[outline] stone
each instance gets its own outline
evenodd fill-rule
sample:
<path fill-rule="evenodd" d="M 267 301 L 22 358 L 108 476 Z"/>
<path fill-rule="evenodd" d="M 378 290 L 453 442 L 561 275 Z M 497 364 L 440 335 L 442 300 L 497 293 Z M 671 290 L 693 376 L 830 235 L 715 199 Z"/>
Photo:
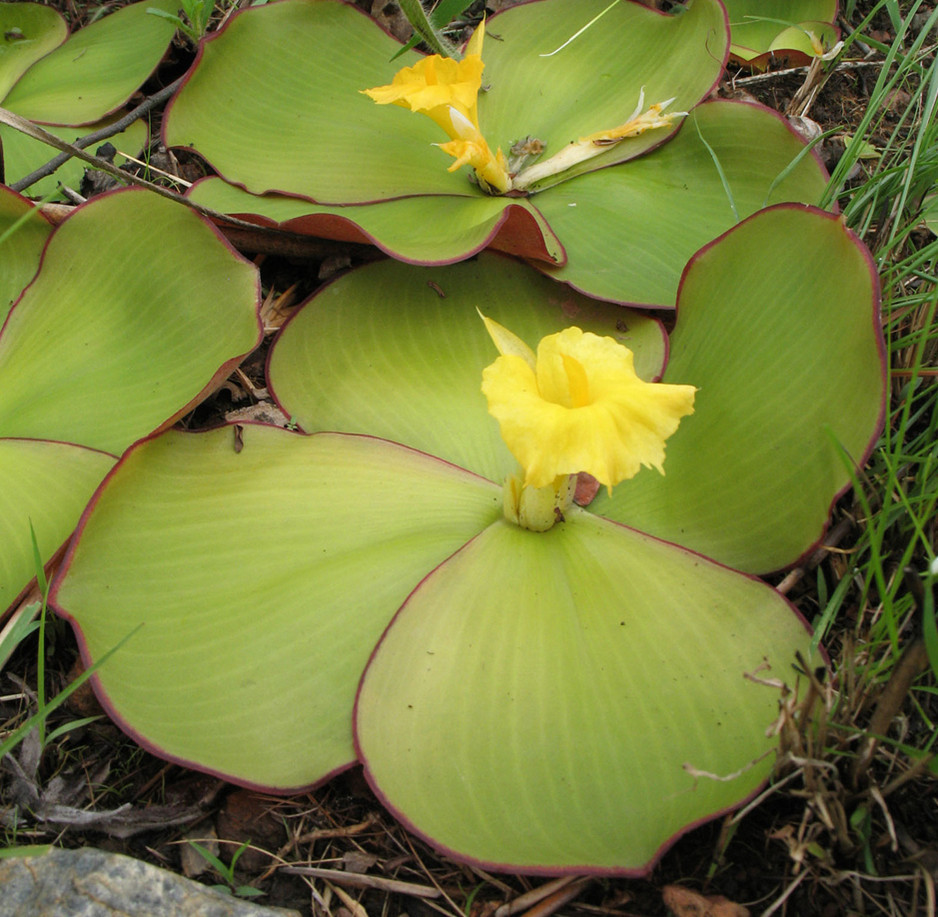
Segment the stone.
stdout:
<path fill-rule="evenodd" d="M 300 917 L 298 911 L 266 907 L 228 895 L 136 859 L 91 848 L 68 850 L 54 848 L 40 856 L 17 856 L 0 859 L 0 917 L 43 917 L 55 915 L 74 917 Z"/>

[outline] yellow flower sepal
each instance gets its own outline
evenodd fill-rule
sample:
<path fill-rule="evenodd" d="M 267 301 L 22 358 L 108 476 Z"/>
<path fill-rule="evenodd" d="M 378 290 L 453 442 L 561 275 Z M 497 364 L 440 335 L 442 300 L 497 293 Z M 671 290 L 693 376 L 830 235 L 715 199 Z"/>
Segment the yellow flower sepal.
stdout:
<path fill-rule="evenodd" d="M 539 488 L 549 486 L 560 476 L 586 471 L 609 488 L 635 475 L 643 467 L 653 467 L 664 474 L 665 440 L 676 431 L 682 417 L 693 413 L 694 386 L 644 382 L 635 373 L 632 351 L 615 341 L 572 327 L 542 339 L 535 354 L 522 341 L 498 323 L 482 317 L 501 355 L 483 371 L 482 390 L 487 399 L 490 413 L 498 420 L 502 437 L 524 471 L 524 487 Z"/>

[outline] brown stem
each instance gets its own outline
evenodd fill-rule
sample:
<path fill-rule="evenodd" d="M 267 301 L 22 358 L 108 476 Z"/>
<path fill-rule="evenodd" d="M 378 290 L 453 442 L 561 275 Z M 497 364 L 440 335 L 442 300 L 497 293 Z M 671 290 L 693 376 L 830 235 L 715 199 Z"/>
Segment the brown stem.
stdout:
<path fill-rule="evenodd" d="M 83 149 L 107 139 L 123 131 L 154 108 L 169 99 L 182 84 L 184 77 L 180 77 L 150 97 L 124 116 L 106 127 L 78 139 L 72 145 L 79 149 Z M 21 192 L 43 178 L 47 177 L 73 156 L 70 151 L 61 153 L 40 167 L 9 186 L 14 191 Z"/>

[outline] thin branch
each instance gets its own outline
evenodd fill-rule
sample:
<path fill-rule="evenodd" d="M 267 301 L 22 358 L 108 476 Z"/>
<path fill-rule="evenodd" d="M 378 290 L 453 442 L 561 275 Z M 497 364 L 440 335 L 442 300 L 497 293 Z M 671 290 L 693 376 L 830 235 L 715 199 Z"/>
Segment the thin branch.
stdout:
<path fill-rule="evenodd" d="M 118 168 L 106 160 L 91 154 L 51 134 L 32 122 L 0 107 L 0 122 L 84 161 L 126 183 L 142 187 L 182 205 L 207 217 L 218 224 L 220 230 L 233 239 L 232 244 L 239 245 L 234 239 L 240 239 L 243 243 L 256 245 L 255 251 L 265 250 L 260 238 L 275 240 L 271 244 L 275 253 L 284 253 L 285 247 L 290 249 L 288 253 L 300 256 L 321 256 L 335 250 L 336 243 L 330 244 L 322 240 L 301 236 L 274 228 L 265 228 L 257 225 L 197 204 L 175 191 L 148 181 Z M 349 245 L 343 245 L 342 250 L 347 251 Z M 243 230 L 239 237 L 237 229 Z"/>
<path fill-rule="evenodd" d="M 771 71 L 746 77 L 734 78 L 729 79 L 730 85 L 734 87 L 744 86 L 763 82 L 795 74 L 807 74 L 809 66 L 800 66 L 779 70 Z M 864 69 L 871 67 L 882 67 L 884 62 L 880 60 L 873 61 L 842 61 L 830 72 L 833 73 L 848 70 Z"/>
<path fill-rule="evenodd" d="M 91 154 L 77 146 L 69 143 L 50 133 L 34 123 L 4 108 L 0 108 L 0 122 L 39 141 L 62 151 L 91 165 L 100 170 L 109 174 L 123 182 L 139 186 L 201 212 L 207 212 L 214 217 L 227 220 L 237 225 L 250 225 L 203 208 L 197 207 L 178 193 L 121 170 L 109 161 Z"/>
<path fill-rule="evenodd" d="M 251 223 L 194 205 L 186 198 L 177 196 L 176 200 L 209 217 L 234 248 L 243 253 L 272 255 L 303 260 L 318 260 L 337 255 L 349 255 L 358 260 L 365 262 L 383 257 L 379 249 L 364 243 L 342 242 Z M 58 203 L 45 203 L 40 208 L 42 213 L 55 227 L 64 221 L 74 209 L 74 205 Z"/>
<path fill-rule="evenodd" d="M 441 891 L 431 886 L 417 884 L 375 875 L 348 872 L 334 869 L 295 865 L 281 866 L 281 872 L 324 879 L 339 885 L 346 885 L 357 888 L 372 888 L 422 898 L 434 898 L 441 896 Z"/>
<path fill-rule="evenodd" d="M 170 98 L 182 84 L 184 77 L 179 78 L 150 97 L 124 116 L 106 127 L 85 136 L 75 141 L 74 146 L 80 149 L 86 148 L 109 138 L 128 128 L 133 123 Z M 63 152 L 45 164 L 9 186 L 14 191 L 21 192 L 43 178 L 47 177 L 73 156 L 72 152 Z"/>

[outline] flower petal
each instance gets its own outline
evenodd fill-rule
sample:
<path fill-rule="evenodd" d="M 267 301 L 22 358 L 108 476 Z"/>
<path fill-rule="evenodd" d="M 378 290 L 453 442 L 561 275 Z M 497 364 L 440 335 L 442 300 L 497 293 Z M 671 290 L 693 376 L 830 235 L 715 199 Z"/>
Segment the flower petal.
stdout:
<path fill-rule="evenodd" d="M 441 105 L 455 105 L 467 115 L 474 113 L 484 65 L 479 55 L 470 55 L 459 61 L 437 55 L 431 55 L 419 61 L 411 67 L 403 67 L 394 77 L 391 84 L 362 91 L 379 104 L 397 104 L 415 111 L 427 111 Z"/>
<path fill-rule="evenodd" d="M 682 417 L 693 413 L 694 386 L 645 383 L 635 374 L 632 353 L 611 338 L 597 336 L 574 327 L 544 338 L 538 347 L 536 371 L 520 356 L 504 354 L 483 371 L 482 389 L 488 401 L 489 411 L 499 422 L 503 439 L 525 470 L 525 486 L 544 487 L 558 476 L 587 471 L 608 487 L 634 476 L 642 466 L 653 467 L 662 473 L 666 439 L 676 431 Z"/>

